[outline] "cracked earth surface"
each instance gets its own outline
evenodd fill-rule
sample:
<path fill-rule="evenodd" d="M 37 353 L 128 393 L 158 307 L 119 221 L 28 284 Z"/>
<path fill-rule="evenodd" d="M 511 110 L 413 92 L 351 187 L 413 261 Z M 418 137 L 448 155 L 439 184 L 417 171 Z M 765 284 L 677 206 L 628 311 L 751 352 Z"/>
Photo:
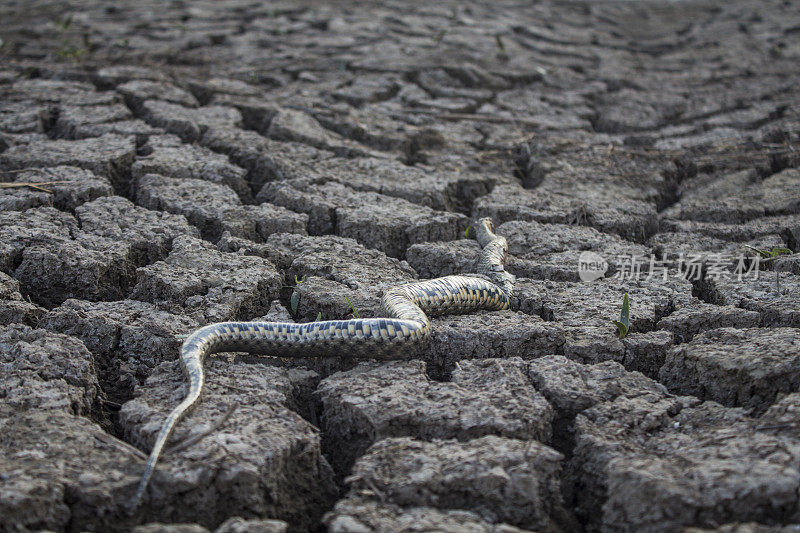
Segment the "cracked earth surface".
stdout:
<path fill-rule="evenodd" d="M 796 532 L 800 517 L 800 255 L 760 263 L 760 276 L 737 278 L 738 257 L 752 267 L 757 249 L 800 249 L 800 13 L 792 1 L 566 2 L 320 3 L 232 1 L 4 1 L 0 11 L 0 531 L 272 532 L 463 531 L 671 531 Z M 376 314 L 382 290 L 408 281 L 473 271 L 478 248 L 466 228 L 482 216 L 491 216 L 511 247 L 507 269 L 518 277 L 512 310 L 435 318 L 431 345 L 411 360 L 379 363 L 313 357 L 292 360 L 232 354 L 210 359 L 203 402 L 178 427 L 171 444 L 196 441 L 164 455 L 140 508 L 126 512 L 159 425 L 186 390 L 177 359 L 181 335 L 216 321 L 333 319 Z M 609 261 L 604 278 L 581 282 L 577 258 L 589 250 Z M 620 340 L 613 325 L 626 291 L 631 299 L 630 333 Z M 697 276 L 680 276 L 683 259 L 700 255 Z M 641 276 L 624 276 L 630 256 L 644 257 Z"/>

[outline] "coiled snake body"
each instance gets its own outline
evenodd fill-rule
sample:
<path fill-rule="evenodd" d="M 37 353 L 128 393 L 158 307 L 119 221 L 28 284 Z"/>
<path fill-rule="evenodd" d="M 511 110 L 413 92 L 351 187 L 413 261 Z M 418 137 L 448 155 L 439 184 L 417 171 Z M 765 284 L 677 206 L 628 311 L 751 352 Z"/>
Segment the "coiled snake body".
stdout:
<path fill-rule="evenodd" d="M 485 217 L 476 224 L 476 237 L 482 249 L 477 271 L 479 276 L 450 276 L 408 284 L 387 290 L 380 301 L 384 318 L 365 318 L 304 323 L 269 322 L 227 322 L 208 325 L 195 331 L 183 342 L 180 360 L 190 388 L 183 401 L 166 417 L 157 436 L 133 501 L 133 508 L 141 500 L 162 450 L 179 419 L 198 403 L 204 383 L 203 361 L 209 355 L 225 351 L 238 351 L 282 357 L 308 356 L 345 356 L 364 359 L 397 359 L 409 356 L 412 346 L 421 344 L 429 336 L 431 328 L 429 317 L 446 314 L 459 314 L 480 309 L 499 310 L 509 308 L 515 277 L 506 272 L 503 265 L 507 254 L 507 241 L 494 234 L 491 220 Z"/>

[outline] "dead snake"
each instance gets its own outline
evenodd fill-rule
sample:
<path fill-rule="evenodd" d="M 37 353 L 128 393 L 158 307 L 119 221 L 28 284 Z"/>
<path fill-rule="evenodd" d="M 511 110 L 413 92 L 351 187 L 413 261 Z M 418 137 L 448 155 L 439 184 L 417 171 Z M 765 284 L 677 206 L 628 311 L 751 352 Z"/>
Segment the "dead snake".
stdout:
<path fill-rule="evenodd" d="M 163 448 L 178 421 L 199 402 L 204 382 L 203 362 L 207 355 L 222 352 L 245 352 L 281 357 L 306 357 L 341 356 L 365 359 L 398 359 L 408 357 L 414 348 L 428 339 L 431 329 L 430 316 L 464 313 L 480 309 L 500 310 L 509 308 L 515 277 L 503 270 L 508 248 L 505 238 L 495 235 L 492 220 L 485 218 L 476 223 L 476 236 L 482 250 L 477 269 L 480 277 L 455 275 L 411 283 L 387 290 L 381 299 L 382 318 L 364 318 L 303 323 L 279 322 L 224 322 L 207 325 L 193 332 L 182 345 L 180 360 L 189 384 L 189 390 L 182 402 L 168 415 L 157 436 L 131 506 L 135 508 L 142 498 Z"/>

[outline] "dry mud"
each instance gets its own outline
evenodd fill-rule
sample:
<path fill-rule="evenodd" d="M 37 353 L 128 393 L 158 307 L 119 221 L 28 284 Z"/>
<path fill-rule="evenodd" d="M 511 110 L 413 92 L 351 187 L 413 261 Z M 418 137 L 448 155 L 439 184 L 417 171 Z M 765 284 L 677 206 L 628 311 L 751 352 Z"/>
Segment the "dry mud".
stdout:
<path fill-rule="evenodd" d="M 800 515 L 800 262 L 791 255 L 757 263 L 755 249 L 800 251 L 800 17 L 794 1 L 668 2 L 349 2 L 157 1 L 127 2 L 11 0 L 0 8 L 0 531 L 270 532 L 297 531 L 686 531 L 796 532 Z M 297 360 L 222 355 L 209 362 L 206 395 L 175 433 L 172 444 L 203 437 L 165 455 L 138 510 L 126 511 L 161 420 L 185 392 L 177 359 L 181 335 L 218 320 L 326 320 L 376 314 L 382 290 L 412 280 L 473 271 L 478 248 L 467 227 L 481 216 L 491 216 L 511 245 L 508 269 L 518 277 L 512 310 L 435 319 L 431 346 L 411 360 L 379 363 L 309 357 Z M 601 279 L 581 282 L 577 260 L 591 251 L 609 263 Z M 631 332 L 621 340 L 613 327 L 626 291 L 631 299 Z"/>

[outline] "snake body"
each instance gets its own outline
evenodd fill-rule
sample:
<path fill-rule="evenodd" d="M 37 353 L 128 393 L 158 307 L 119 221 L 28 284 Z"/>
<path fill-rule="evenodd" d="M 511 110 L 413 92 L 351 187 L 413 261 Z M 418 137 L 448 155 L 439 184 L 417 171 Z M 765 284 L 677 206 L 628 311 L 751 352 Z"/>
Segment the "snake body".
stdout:
<path fill-rule="evenodd" d="M 485 217 L 476 224 L 476 236 L 482 250 L 477 269 L 480 277 L 456 275 L 412 283 L 387 290 L 381 300 L 382 314 L 387 318 L 365 318 L 304 323 L 274 322 L 226 322 L 207 325 L 193 332 L 182 345 L 180 360 L 189 384 L 189 390 L 182 402 L 167 416 L 157 436 L 133 501 L 134 509 L 142 498 L 163 448 L 177 423 L 199 401 L 204 383 L 203 362 L 208 355 L 225 351 L 238 351 L 282 357 L 306 357 L 341 356 L 365 359 L 395 359 L 407 357 L 428 338 L 431 330 L 430 315 L 459 314 L 480 309 L 499 310 L 509 308 L 515 277 L 506 272 L 503 265 L 507 254 L 506 239 L 494 234 L 491 220 Z"/>

